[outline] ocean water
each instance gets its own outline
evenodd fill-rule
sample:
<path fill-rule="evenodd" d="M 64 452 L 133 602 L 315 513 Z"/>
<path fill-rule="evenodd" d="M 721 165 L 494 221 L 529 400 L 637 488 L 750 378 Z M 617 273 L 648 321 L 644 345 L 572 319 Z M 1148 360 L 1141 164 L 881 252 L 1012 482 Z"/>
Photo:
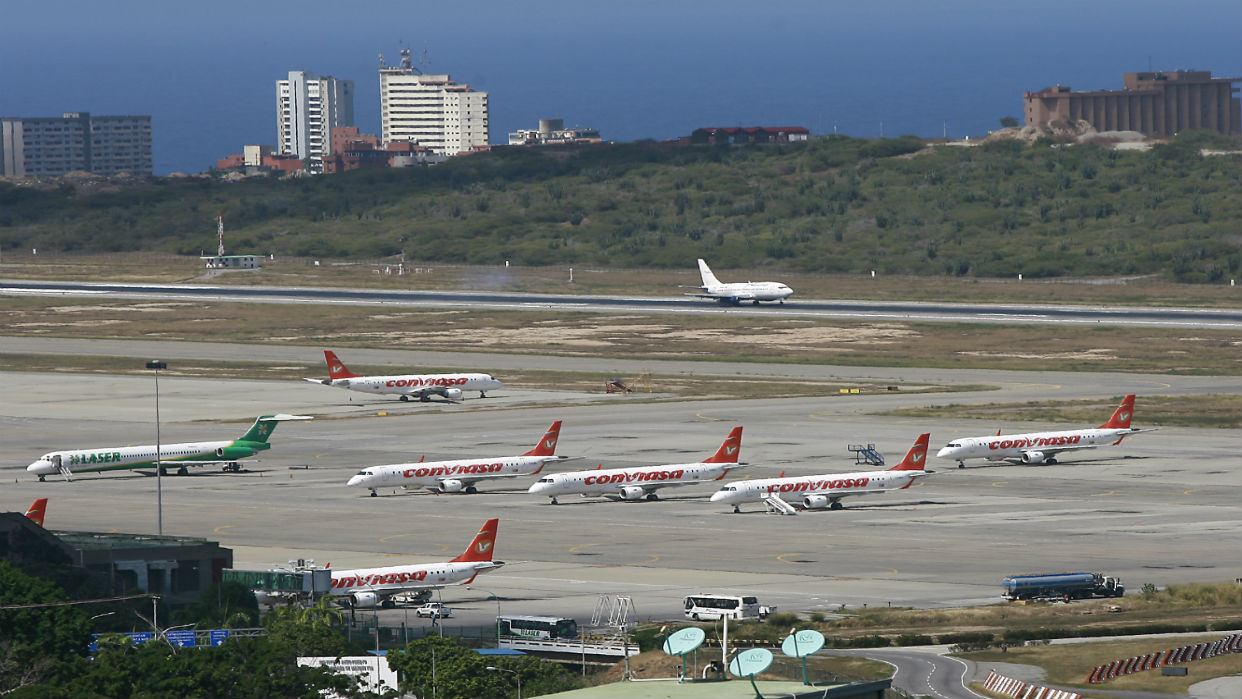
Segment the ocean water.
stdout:
<path fill-rule="evenodd" d="M 536 127 L 540 118 L 562 118 L 567 125 L 597 127 L 606 140 L 672 139 L 701 126 L 793 125 L 856 136 L 981 137 L 1007 115 L 1022 119 L 1022 93 L 1061 83 L 1076 89 L 1119 89 L 1125 71 L 1207 69 L 1217 76 L 1242 77 L 1242 5 L 1235 0 L 1192 0 L 1188 2 L 1051 0 L 1036 5 L 994 2 L 886 0 L 868 3 L 797 0 L 688 2 L 533 0 L 521 3 L 475 0 L 436 5 L 354 6 L 320 0 L 189 4 L 132 0 L 46 4 L 11 0 L 0 11 L 0 116 L 56 116 L 66 111 L 153 116 L 155 173 L 200 172 L 246 144 L 276 141 L 275 81 L 298 69 L 356 81 L 356 122 L 363 132 L 379 133 L 377 54 L 394 64 L 403 45 L 430 59 L 429 70 L 489 92 L 492 143 L 505 143 L 509 131 Z"/>

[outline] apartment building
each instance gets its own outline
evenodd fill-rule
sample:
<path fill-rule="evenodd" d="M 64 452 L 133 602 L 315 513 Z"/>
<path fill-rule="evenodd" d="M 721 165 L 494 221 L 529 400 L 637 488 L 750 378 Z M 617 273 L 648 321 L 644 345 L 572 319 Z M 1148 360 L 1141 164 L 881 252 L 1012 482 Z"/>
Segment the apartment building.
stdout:
<path fill-rule="evenodd" d="M 487 147 L 489 142 L 488 94 L 453 82 L 448 74 L 425 74 L 412 66 L 409 50 L 403 50 L 400 65 L 391 67 L 385 64 L 382 57 L 379 71 L 381 111 L 381 142 L 407 141 L 427 148 L 437 155 L 450 156 Z"/>
<path fill-rule="evenodd" d="M 151 116 L 93 116 L 88 112 L 65 112 L 62 117 L 8 117 L 0 118 L 0 175 L 11 176 L 59 177 L 72 172 L 79 171 L 108 176 L 124 173 L 136 176 L 150 176 L 153 172 Z"/>
<path fill-rule="evenodd" d="M 354 81 L 340 80 L 330 76 L 318 77 L 307 71 L 290 71 L 287 79 L 276 81 L 278 142 L 279 154 L 290 155 L 302 160 L 311 172 L 320 173 L 323 169 L 323 158 L 331 153 L 330 133 L 333 128 L 354 125 Z"/>

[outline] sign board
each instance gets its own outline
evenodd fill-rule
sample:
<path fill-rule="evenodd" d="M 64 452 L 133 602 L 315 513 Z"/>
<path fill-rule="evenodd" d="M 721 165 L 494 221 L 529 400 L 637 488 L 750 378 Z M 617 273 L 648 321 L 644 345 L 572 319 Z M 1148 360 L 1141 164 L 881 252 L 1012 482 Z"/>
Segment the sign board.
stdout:
<path fill-rule="evenodd" d="M 230 629 L 213 629 L 209 631 L 210 645 L 213 646 L 221 646 L 230 636 Z"/>
<path fill-rule="evenodd" d="M 196 647 L 196 632 L 193 630 L 166 631 L 165 635 L 169 643 L 179 648 Z"/>
<path fill-rule="evenodd" d="M 364 691 L 380 694 L 398 689 L 397 672 L 389 668 L 386 657 L 380 656 L 360 656 L 328 657 L 314 656 L 316 657 L 298 657 L 297 662 L 298 666 L 325 667 L 338 674 L 357 676 L 360 681 L 360 688 Z M 333 693 L 326 693 L 324 697 L 335 697 Z"/>

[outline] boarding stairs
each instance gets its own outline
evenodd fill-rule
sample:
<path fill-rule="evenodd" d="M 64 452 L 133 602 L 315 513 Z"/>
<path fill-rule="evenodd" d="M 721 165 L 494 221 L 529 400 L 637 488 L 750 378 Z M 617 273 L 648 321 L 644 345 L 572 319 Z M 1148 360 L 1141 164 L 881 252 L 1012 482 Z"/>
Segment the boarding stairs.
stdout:
<path fill-rule="evenodd" d="M 770 513 L 784 515 L 797 515 L 798 511 L 793 505 L 776 495 L 767 495 L 762 498 L 765 505 Z"/>
<path fill-rule="evenodd" d="M 874 442 L 869 444 L 848 444 L 848 450 L 855 454 L 856 464 L 866 463 L 875 466 L 883 466 L 885 463 L 884 457 L 876 450 Z"/>

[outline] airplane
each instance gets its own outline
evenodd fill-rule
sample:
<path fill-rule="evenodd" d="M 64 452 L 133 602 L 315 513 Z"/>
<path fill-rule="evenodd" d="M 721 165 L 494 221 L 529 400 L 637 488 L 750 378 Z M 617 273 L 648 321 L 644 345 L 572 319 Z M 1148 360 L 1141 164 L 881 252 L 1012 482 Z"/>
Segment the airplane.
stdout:
<path fill-rule="evenodd" d="M 402 402 L 415 398 L 428 403 L 432 396 L 439 396 L 450 402 L 462 401 L 464 391 L 479 391 L 480 398 L 485 398 L 488 390 L 503 388 L 503 384 L 491 375 L 478 373 L 407 375 L 361 376 L 349 370 L 331 350 L 324 350 L 325 357 L 329 372 L 329 379 L 305 378 L 307 382 L 376 394 L 396 394 Z"/>
<path fill-rule="evenodd" d="M 782 494 L 789 493 L 801 498 L 801 508 L 806 509 L 842 509 L 841 499 L 848 496 L 864 495 L 908 488 L 919 478 L 932 473 L 924 468 L 930 433 L 924 433 L 917 438 L 901 463 L 887 470 L 877 471 L 744 480 L 727 484 L 711 496 L 711 502 L 732 503 L 735 513 L 740 512 L 740 502 L 759 502 L 767 498 L 783 499 Z"/>
<path fill-rule="evenodd" d="M 48 498 L 37 498 L 24 515 L 40 526 L 43 526 Z"/>
<path fill-rule="evenodd" d="M 505 562 L 493 560 L 494 546 L 498 528 L 498 519 L 490 519 L 483 526 L 463 553 L 449 561 L 424 564 L 412 564 L 374 568 L 332 571 L 331 595 L 342 599 L 343 604 L 356 608 L 386 607 L 393 606 L 392 595 L 426 591 L 446 586 L 471 583 L 479 573 L 490 572 L 503 566 Z"/>
<path fill-rule="evenodd" d="M 554 455 L 562 422 L 557 419 L 545 433 L 535 448 L 519 456 L 515 456 L 432 462 L 402 463 L 365 468 L 347 481 L 347 486 L 360 486 L 370 489 L 372 498 L 377 496 L 376 489 L 382 487 L 423 487 L 439 493 L 477 493 L 476 483 L 482 480 L 496 478 L 509 478 L 540 473 L 548 462 L 581 458 Z"/>
<path fill-rule="evenodd" d="M 1058 462 L 1057 455 L 1064 452 L 1119 444 L 1127 436 L 1160 428 L 1130 428 L 1135 401 L 1135 394 L 1128 394 L 1108 421 L 1097 428 L 1001 435 L 999 429 L 995 436 L 973 437 L 957 439 L 950 442 L 937 453 L 938 458 L 958 460 L 959 468 L 965 468 L 964 460 L 971 458 L 985 458 L 991 461 L 1015 460 L 1027 464 L 1054 464 Z"/>
<path fill-rule="evenodd" d="M 270 448 L 268 440 L 278 422 L 294 420 L 311 420 L 310 416 L 279 414 L 260 416 L 243 436 L 234 440 L 161 444 L 155 445 L 85 448 L 48 452 L 27 467 L 28 472 L 37 475 L 41 482 L 48 475 L 60 473 L 68 480 L 73 473 L 124 470 L 158 467 L 163 472 L 168 467 L 176 465 L 180 476 L 188 473 L 187 467 L 214 464 L 224 464 L 223 470 L 230 472 L 240 471 L 239 460 Z"/>
<path fill-rule="evenodd" d="M 603 470 L 601 466 L 595 470 L 557 473 L 546 476 L 530 486 L 528 493 L 550 496 L 552 505 L 558 504 L 557 496 L 576 493 L 586 497 L 605 497 L 616 500 L 658 500 L 657 490 L 664 487 L 685 485 L 723 479 L 729 471 L 745 465 L 739 463 L 742 426 L 736 426 L 730 433 L 713 456 L 701 462 L 692 463 Z"/>
<path fill-rule="evenodd" d="M 718 280 L 703 259 L 697 259 L 701 275 L 702 286 L 698 287 L 703 293 L 685 293 L 689 296 L 714 299 L 724 304 L 739 305 L 743 301 L 752 301 L 756 306 L 762 301 L 776 301 L 783 304 L 785 299 L 793 295 L 793 290 L 787 285 L 777 282 L 744 282 L 723 283 Z"/>

